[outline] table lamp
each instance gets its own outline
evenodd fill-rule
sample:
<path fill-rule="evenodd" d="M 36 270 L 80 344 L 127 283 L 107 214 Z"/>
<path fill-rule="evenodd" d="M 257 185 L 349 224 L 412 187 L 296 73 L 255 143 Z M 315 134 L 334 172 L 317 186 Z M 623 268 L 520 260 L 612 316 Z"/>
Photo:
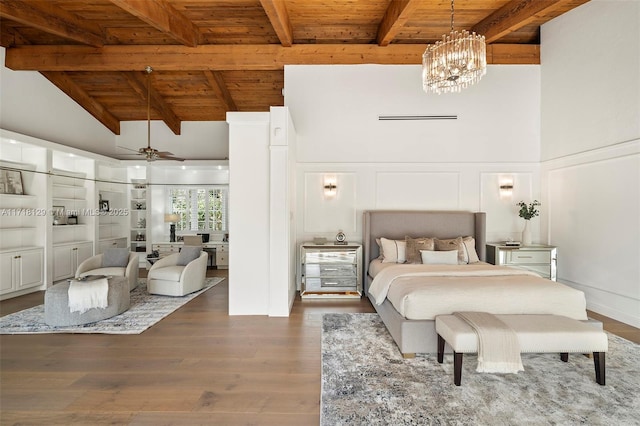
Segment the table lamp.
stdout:
<path fill-rule="evenodd" d="M 178 214 L 173 213 L 171 214 L 165 214 L 164 218 L 164 222 L 166 223 L 170 223 L 170 242 L 175 242 L 176 240 L 175 227 L 175 223 L 179 221 L 180 218 Z"/>

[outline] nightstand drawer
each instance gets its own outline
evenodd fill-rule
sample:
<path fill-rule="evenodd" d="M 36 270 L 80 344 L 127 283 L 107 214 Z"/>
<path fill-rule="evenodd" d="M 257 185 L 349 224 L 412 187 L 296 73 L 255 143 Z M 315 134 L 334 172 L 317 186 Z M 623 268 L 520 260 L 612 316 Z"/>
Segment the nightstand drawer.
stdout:
<path fill-rule="evenodd" d="M 356 265 L 350 264 L 329 264 L 307 263 L 305 266 L 305 275 L 308 277 L 357 277 Z"/>
<path fill-rule="evenodd" d="M 507 253 L 507 262 L 517 264 L 549 264 L 551 261 L 551 253 L 548 251 L 538 251 L 530 250 L 532 251 L 522 250 L 512 250 Z"/>
<path fill-rule="evenodd" d="M 357 286 L 357 282 L 355 278 L 339 278 L 335 277 L 333 278 L 307 278 L 305 281 L 305 290 L 308 291 L 328 290 L 339 291 L 344 291 L 355 290 Z"/>
<path fill-rule="evenodd" d="M 355 251 L 318 251 L 316 252 L 312 251 L 305 254 L 305 263 L 338 263 L 355 264 L 357 255 Z"/>

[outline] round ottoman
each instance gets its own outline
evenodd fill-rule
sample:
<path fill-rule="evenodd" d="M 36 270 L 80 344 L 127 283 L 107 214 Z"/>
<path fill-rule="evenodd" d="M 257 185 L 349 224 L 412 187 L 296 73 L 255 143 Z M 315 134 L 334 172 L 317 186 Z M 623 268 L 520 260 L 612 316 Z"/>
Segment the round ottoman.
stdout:
<path fill-rule="evenodd" d="M 106 319 L 122 313 L 129 309 L 130 304 L 129 283 L 126 277 L 115 276 L 108 279 L 108 306 L 105 308 L 93 308 L 83 313 L 75 312 L 70 312 L 69 308 L 68 297 L 69 281 L 60 283 L 46 289 L 44 305 L 45 309 L 44 319 L 46 324 L 53 326 L 63 326 L 80 325 L 94 322 Z"/>

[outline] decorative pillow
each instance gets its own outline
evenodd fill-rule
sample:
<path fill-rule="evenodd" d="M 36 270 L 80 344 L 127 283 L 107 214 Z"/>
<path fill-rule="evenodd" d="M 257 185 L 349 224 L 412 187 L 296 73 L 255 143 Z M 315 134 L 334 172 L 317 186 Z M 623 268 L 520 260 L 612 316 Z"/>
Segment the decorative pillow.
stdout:
<path fill-rule="evenodd" d="M 198 246 L 183 246 L 179 254 L 177 265 L 181 266 L 185 266 L 192 261 L 199 257 L 202 249 Z"/>
<path fill-rule="evenodd" d="M 454 239 L 448 239 L 442 240 L 435 238 L 435 246 L 437 251 L 445 251 L 458 250 L 458 262 L 462 264 L 468 263 L 468 259 L 466 250 L 463 241 L 462 237 L 458 237 Z"/>
<path fill-rule="evenodd" d="M 463 238 L 463 244 L 466 251 L 466 256 L 469 263 L 475 263 L 480 261 L 475 248 L 475 240 L 472 236 L 468 236 Z"/>
<path fill-rule="evenodd" d="M 406 263 L 406 242 L 403 240 L 392 240 L 384 238 L 381 238 L 381 244 L 383 256 L 383 263 Z"/>
<path fill-rule="evenodd" d="M 442 251 L 420 250 L 423 265 L 424 264 L 441 264 L 458 265 L 458 250 Z"/>
<path fill-rule="evenodd" d="M 104 251 L 102 261 L 102 267 L 126 267 L 128 263 L 129 256 L 129 252 L 128 248 L 109 248 Z"/>
<path fill-rule="evenodd" d="M 421 237 L 423 238 L 412 238 L 407 236 L 405 237 L 406 247 L 406 259 L 407 263 L 416 264 L 422 263 L 421 255 L 420 250 L 435 250 L 435 243 L 433 238 Z"/>

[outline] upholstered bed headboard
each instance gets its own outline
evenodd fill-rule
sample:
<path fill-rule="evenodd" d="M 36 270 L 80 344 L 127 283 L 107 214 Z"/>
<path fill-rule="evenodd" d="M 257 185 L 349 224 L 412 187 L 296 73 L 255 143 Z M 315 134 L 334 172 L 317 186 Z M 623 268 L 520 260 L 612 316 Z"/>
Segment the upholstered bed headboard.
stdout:
<path fill-rule="evenodd" d="M 368 277 L 368 266 L 371 261 L 379 256 L 379 249 L 375 239 L 382 237 L 392 239 L 403 239 L 407 236 L 416 237 L 434 237 L 442 239 L 453 238 L 460 236 L 473 236 L 475 240 L 477 253 L 481 261 L 486 261 L 486 236 L 485 232 L 486 220 L 486 214 L 482 212 L 456 211 L 409 211 L 375 210 L 364 212 L 363 224 L 364 264 L 364 277 Z"/>

